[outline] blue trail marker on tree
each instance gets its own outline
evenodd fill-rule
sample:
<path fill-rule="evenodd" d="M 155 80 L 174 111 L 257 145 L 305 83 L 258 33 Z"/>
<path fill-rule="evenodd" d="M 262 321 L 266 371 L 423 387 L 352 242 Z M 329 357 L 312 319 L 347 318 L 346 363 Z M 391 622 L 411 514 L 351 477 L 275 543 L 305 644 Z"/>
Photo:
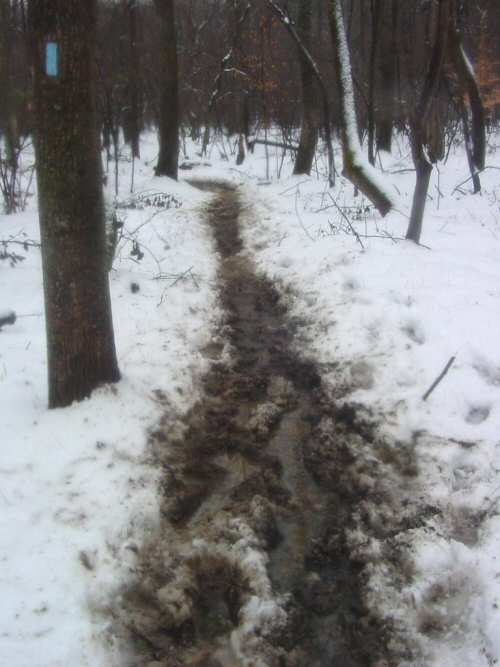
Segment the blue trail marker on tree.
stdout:
<path fill-rule="evenodd" d="M 47 76 L 53 77 L 57 77 L 59 73 L 59 53 L 58 44 L 54 42 L 48 42 L 46 45 L 46 72 Z"/>

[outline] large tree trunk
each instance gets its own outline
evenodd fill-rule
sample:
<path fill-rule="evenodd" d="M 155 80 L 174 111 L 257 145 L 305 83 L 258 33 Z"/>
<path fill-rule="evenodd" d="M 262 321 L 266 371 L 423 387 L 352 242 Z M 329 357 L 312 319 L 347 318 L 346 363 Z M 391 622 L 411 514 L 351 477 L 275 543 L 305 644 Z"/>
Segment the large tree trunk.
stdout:
<path fill-rule="evenodd" d="M 320 112 L 317 85 L 315 79 L 314 72 L 303 52 L 299 48 L 299 56 L 301 71 L 303 114 L 300 141 L 294 167 L 294 174 L 298 175 L 303 174 L 309 175 L 311 171 L 318 139 L 320 123 Z M 297 25 L 297 32 L 305 47 L 311 52 L 312 36 L 312 24 L 314 3 L 310 0 L 301 0 Z"/>
<path fill-rule="evenodd" d="M 115 351 L 106 260 L 101 165 L 94 94 L 94 58 L 93 39 L 96 29 L 96 0 L 29 0 L 29 19 L 34 71 L 35 135 L 45 301 L 50 407 L 61 407 L 86 397 L 100 384 L 118 381 L 119 373 Z"/>
<path fill-rule="evenodd" d="M 160 176 L 168 176 L 177 180 L 178 172 L 179 133 L 178 80 L 177 44 L 175 22 L 174 0 L 154 0 L 160 22 L 161 44 L 160 48 L 161 90 L 159 128 L 159 155 L 156 170 L 156 174 Z"/>

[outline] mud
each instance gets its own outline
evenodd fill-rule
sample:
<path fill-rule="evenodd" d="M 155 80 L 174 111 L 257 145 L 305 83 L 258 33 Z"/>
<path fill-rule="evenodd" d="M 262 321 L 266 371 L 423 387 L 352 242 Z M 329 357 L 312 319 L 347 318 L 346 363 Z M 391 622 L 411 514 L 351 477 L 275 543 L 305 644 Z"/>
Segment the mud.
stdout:
<path fill-rule="evenodd" d="M 220 187 L 205 212 L 220 253 L 219 289 L 225 316 L 218 339 L 203 351 L 212 364 L 203 382 L 203 397 L 180 423 L 167 413 L 150 438 L 154 455 L 164 471 L 160 530 L 140 553 L 135 583 L 122 593 L 116 618 L 132 647 L 135 665 L 173 667 L 195 665 L 207 667 L 346 667 L 395 665 L 407 649 L 400 647 L 398 660 L 394 656 L 394 627 L 366 609 L 364 569 L 369 558 L 354 553 L 346 535 L 360 524 L 374 537 L 394 540 L 418 518 L 404 511 L 395 519 L 388 492 L 357 459 L 357 453 L 367 446 L 405 470 L 410 481 L 415 474 L 413 461 L 376 440 L 369 425 L 360 421 L 354 408 L 337 409 L 324 390 L 317 367 L 294 351 L 295 322 L 290 317 L 277 289 L 258 273 L 244 250 L 238 223 L 241 206 L 238 191 Z M 367 498 L 375 496 L 377 509 L 366 509 Z M 203 189 L 214 189 L 216 184 L 208 183 Z M 396 546 L 390 556 L 397 560 Z"/>

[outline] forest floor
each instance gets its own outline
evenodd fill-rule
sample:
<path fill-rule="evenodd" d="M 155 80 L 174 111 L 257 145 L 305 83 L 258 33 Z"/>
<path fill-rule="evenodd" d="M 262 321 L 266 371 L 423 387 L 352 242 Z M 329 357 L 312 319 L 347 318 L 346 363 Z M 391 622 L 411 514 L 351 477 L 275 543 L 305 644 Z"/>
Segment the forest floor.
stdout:
<path fill-rule="evenodd" d="M 178 183 L 153 176 L 157 138 L 146 136 L 134 171 L 126 153 L 117 164 L 119 192 L 109 183 L 106 198 L 123 224 L 110 280 L 121 381 L 64 410 L 47 410 L 43 295 L 35 197 L 29 197 L 27 211 L 0 217 L 2 247 L 18 259 L 0 262 L 0 308 L 16 310 L 17 321 L 0 329 L 0 418 L 5 436 L 0 454 L 0 584 L 4 597 L 0 610 L 0 662 L 18 667 L 324 667 L 490 667 L 499 661 L 500 572 L 497 563 L 500 540 L 500 420 L 499 292 L 500 192 L 496 174 L 500 164 L 492 134 L 481 196 L 471 194 L 462 146 L 451 146 L 448 164 L 433 172 L 421 247 L 403 240 L 414 180 L 404 138 L 396 138 L 393 154 L 380 155 L 380 170 L 399 199 L 397 209 L 383 219 L 340 176 L 333 190 L 326 187 L 320 158 L 310 179 L 291 175 L 293 163 L 278 152 L 255 151 L 238 170 L 231 164 L 229 146 L 216 139 L 207 158 L 198 159 L 196 144 L 184 146 L 187 167 Z M 452 355 L 455 362 L 427 401 L 421 399 Z"/>
<path fill-rule="evenodd" d="M 273 283 L 257 273 L 254 262 L 243 247 L 238 222 L 242 204 L 237 190 L 205 182 L 197 184 L 219 191 L 207 207 L 207 220 L 213 231 L 221 259 L 218 281 L 224 315 L 218 341 L 203 350 L 212 365 L 202 380 L 203 394 L 179 425 L 168 412 L 152 435 L 153 450 L 164 475 L 160 530 L 143 546 L 137 581 L 123 597 L 118 615 L 125 628 L 131 629 L 140 663 L 169 667 L 239 667 L 262 664 L 279 667 L 324 667 L 336 664 L 346 667 L 392 664 L 390 628 L 365 608 L 361 565 L 352 558 L 345 537 L 361 500 L 370 495 L 358 465 L 354 470 L 354 450 L 373 444 L 375 437 L 368 425 L 357 421 L 354 411 L 336 409 L 321 387 L 321 373 L 313 362 L 301 359 L 291 345 L 296 326 Z M 379 528 L 384 534 L 395 533 L 409 517 Z M 412 467 L 405 461 L 405 472 L 412 481 Z M 380 506 L 389 498 L 370 498 Z"/>

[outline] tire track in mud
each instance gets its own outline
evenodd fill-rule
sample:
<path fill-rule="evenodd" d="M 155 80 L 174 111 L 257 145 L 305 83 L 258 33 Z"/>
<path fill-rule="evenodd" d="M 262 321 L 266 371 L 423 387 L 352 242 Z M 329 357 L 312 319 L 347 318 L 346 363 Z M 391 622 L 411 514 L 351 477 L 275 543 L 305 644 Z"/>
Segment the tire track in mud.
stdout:
<path fill-rule="evenodd" d="M 359 502 L 369 493 L 344 472 L 354 466 L 350 443 L 372 438 L 368 429 L 357 423 L 352 410 L 337 411 L 322 390 L 320 374 L 313 363 L 300 358 L 293 350 L 293 337 L 298 324 L 288 316 L 277 289 L 270 282 L 257 274 L 251 259 L 244 253 L 238 223 L 241 206 L 238 190 L 220 186 L 205 211 L 220 253 L 219 290 L 225 317 L 219 339 L 204 351 L 212 366 L 203 380 L 203 397 L 180 423 L 167 414 L 152 435 L 152 447 L 164 473 L 160 530 L 140 552 L 137 581 L 122 595 L 118 617 L 135 655 L 134 665 L 153 667 L 371 667 L 396 664 L 387 653 L 391 628 L 366 611 L 363 599 L 362 565 L 351 560 L 346 538 Z"/>

